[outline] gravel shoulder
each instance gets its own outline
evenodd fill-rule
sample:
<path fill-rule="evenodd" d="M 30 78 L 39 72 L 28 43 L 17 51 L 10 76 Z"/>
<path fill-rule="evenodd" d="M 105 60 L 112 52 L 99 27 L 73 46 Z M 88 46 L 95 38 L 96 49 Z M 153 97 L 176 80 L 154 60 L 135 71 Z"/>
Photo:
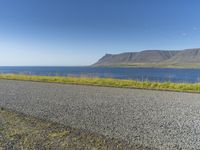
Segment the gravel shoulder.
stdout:
<path fill-rule="evenodd" d="M 73 149 L 80 150 L 113 150 L 125 150 L 123 149 L 132 150 L 136 150 L 151 149 L 140 145 L 131 145 L 127 142 L 122 140 L 123 139 L 108 138 L 102 135 L 88 132 L 89 131 L 77 129 L 65 126 L 52 122 L 43 120 L 33 117 L 25 115 L 20 113 L 14 112 L 0 108 L 0 149 L 9 149 L 7 150 L 16 149 L 44 149 L 75 150 Z"/>
<path fill-rule="evenodd" d="M 45 83 L 22 81 L 0 80 L 0 107 L 5 108 L 28 115 L 55 122 L 67 126 L 88 131 L 112 138 L 112 137 L 122 139 L 128 142 L 160 149 L 200 149 L 200 94 L 157 91 L 133 89 L 127 89 L 89 86 L 73 85 L 49 83 Z"/>

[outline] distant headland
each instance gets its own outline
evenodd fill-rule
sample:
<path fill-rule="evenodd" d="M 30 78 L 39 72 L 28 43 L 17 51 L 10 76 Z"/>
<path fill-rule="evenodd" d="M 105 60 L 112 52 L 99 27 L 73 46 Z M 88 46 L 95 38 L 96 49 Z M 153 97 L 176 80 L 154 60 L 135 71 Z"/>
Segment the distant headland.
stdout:
<path fill-rule="evenodd" d="M 194 49 L 174 50 L 146 50 L 139 52 L 128 52 L 117 54 L 107 54 L 100 59 L 94 64 L 91 66 L 117 67 L 147 67 L 168 68 L 200 68 L 200 48 L 194 48 Z"/>

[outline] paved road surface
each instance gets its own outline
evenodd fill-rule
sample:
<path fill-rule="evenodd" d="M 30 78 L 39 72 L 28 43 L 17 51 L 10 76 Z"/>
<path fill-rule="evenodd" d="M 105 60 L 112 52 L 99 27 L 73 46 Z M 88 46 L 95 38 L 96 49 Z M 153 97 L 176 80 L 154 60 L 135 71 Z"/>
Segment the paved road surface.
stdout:
<path fill-rule="evenodd" d="M 47 119 L 61 123 L 65 125 L 88 130 L 110 136 L 122 138 L 131 142 L 161 149 L 200 149 L 200 94 L 170 92 L 132 89 L 125 89 L 104 87 L 86 86 L 46 83 L 23 81 L 0 80 L 0 106 L 42 118 Z"/>

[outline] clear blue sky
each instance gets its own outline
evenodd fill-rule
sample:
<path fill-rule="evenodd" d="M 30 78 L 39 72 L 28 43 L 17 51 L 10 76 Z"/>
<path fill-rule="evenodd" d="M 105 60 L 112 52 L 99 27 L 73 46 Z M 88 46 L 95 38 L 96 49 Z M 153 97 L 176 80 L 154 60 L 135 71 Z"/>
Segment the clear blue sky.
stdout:
<path fill-rule="evenodd" d="M 88 65 L 93 63 L 106 53 L 118 53 L 130 51 L 138 51 L 146 49 L 179 49 L 200 47 L 200 0 L 110 0 L 0 0 L 0 66 L 17 65 L 55 65 L 67 66 L 78 65 Z"/>

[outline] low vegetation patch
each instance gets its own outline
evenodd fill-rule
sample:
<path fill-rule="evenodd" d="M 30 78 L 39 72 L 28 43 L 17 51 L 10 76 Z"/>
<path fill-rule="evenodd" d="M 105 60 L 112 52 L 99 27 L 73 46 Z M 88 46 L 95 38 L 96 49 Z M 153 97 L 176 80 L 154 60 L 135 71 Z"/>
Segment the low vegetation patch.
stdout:
<path fill-rule="evenodd" d="M 157 82 L 143 81 L 131 80 L 127 80 L 108 78 L 98 78 L 78 77 L 72 77 L 52 76 L 35 76 L 29 75 L 9 74 L 0 74 L 0 79 L 20 80 L 30 81 L 47 82 L 60 83 L 73 84 L 86 85 L 105 86 L 113 87 L 130 88 L 150 89 L 157 90 L 168 90 L 172 91 L 189 92 L 195 92 L 199 93 L 200 91 L 200 83 L 182 83 L 162 82 Z"/>
<path fill-rule="evenodd" d="M 9 150 L 18 149 L 28 150 L 33 149 L 44 149 L 75 150 L 80 150 L 84 149 L 91 150 L 110 150 L 115 149 L 117 150 L 130 149 L 134 150 L 150 149 L 142 146 L 136 145 L 131 145 L 124 141 L 118 139 L 110 138 L 100 135 L 81 130 L 63 126 L 55 123 L 42 120 L 29 116 L 7 110 L 0 108 L 0 150 L 4 150 L 5 149 Z"/>

